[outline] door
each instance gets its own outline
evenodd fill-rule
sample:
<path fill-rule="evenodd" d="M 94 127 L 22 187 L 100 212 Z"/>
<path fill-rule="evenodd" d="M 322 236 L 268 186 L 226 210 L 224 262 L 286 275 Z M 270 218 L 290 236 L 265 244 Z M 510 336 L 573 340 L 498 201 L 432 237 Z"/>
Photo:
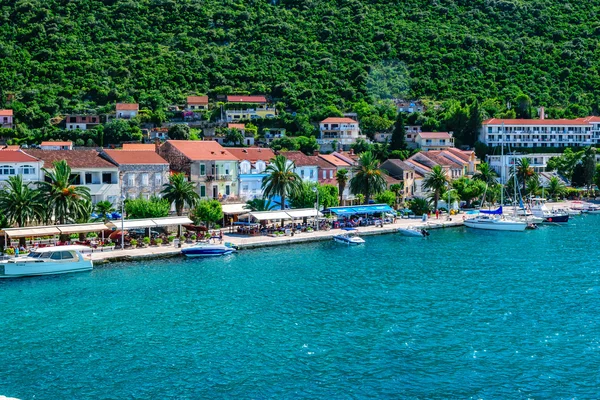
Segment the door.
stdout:
<path fill-rule="evenodd" d="M 218 197 L 218 186 L 213 186 L 213 199 L 217 199 Z"/>

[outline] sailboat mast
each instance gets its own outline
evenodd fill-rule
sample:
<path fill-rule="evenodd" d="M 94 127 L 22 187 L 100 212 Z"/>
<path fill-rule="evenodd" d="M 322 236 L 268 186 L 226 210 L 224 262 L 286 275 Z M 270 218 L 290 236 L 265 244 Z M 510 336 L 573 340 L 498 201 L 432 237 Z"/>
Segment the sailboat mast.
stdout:
<path fill-rule="evenodd" d="M 501 149 L 501 181 L 502 179 L 501 188 L 501 206 L 505 205 L 504 204 L 503 197 L 503 187 L 505 180 L 504 176 L 505 174 L 505 169 L 504 154 L 503 150 L 504 134 L 504 123 L 502 122 L 501 128 L 502 132 Z"/>

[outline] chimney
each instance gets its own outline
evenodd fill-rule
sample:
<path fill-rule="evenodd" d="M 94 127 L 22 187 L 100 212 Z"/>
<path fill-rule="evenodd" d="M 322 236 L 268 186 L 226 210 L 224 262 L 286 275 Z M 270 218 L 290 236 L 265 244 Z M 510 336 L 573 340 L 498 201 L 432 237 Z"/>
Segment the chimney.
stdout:
<path fill-rule="evenodd" d="M 354 150 L 351 148 L 349 152 L 350 155 L 354 155 Z"/>
<path fill-rule="evenodd" d="M 544 120 L 545 118 L 545 109 L 542 105 L 542 107 L 540 107 L 539 114 L 540 120 Z"/>
<path fill-rule="evenodd" d="M 319 150 L 314 150 L 313 155 L 314 156 L 318 156 L 319 154 Z"/>
<path fill-rule="evenodd" d="M 160 141 L 160 139 L 156 138 L 154 144 L 155 142 L 155 152 L 158 153 L 159 153 Z"/>

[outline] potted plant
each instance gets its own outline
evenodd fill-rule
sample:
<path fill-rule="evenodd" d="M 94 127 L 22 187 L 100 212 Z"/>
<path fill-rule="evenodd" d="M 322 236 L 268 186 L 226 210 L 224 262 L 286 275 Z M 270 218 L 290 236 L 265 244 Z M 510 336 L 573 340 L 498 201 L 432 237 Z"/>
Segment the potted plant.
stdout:
<path fill-rule="evenodd" d="M 132 239 L 130 242 L 132 248 L 133 248 L 137 247 L 138 243 L 139 242 L 135 239 Z"/>
<path fill-rule="evenodd" d="M 195 242 L 197 239 L 197 235 L 193 234 L 190 238 L 192 242 Z"/>
<path fill-rule="evenodd" d="M 149 246 L 151 242 L 151 239 L 148 237 L 144 237 L 143 239 L 143 243 L 145 246 Z"/>
<path fill-rule="evenodd" d="M 8 247 L 10 248 L 6 248 L 4 252 L 6 255 L 13 256 L 15 255 L 15 250 L 16 249 Z"/>
<path fill-rule="evenodd" d="M 163 242 L 164 241 L 160 238 L 157 238 L 155 241 L 156 245 L 160 246 Z"/>

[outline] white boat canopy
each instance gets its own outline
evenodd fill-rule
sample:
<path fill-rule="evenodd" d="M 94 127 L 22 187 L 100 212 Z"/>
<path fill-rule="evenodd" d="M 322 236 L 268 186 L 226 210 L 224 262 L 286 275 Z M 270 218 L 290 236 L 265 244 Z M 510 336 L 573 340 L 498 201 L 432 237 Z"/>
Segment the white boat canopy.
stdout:
<path fill-rule="evenodd" d="M 280 211 L 264 211 L 262 212 L 250 212 L 250 215 L 254 218 L 260 221 L 267 220 L 284 220 L 293 219 L 286 213 L 288 212 Z"/>
<path fill-rule="evenodd" d="M 286 210 L 286 212 L 291 218 L 296 219 L 308 217 L 319 217 L 323 215 L 316 209 L 289 209 L 291 210 Z"/>
<path fill-rule="evenodd" d="M 234 203 L 230 204 L 223 204 L 222 207 L 222 213 L 232 215 L 237 214 L 243 214 L 248 212 L 249 210 L 247 207 L 246 203 Z"/>
<path fill-rule="evenodd" d="M 6 228 L 1 231 L 2 234 L 11 238 L 32 237 L 47 236 L 58 235 L 62 233 L 57 226 L 38 226 L 36 227 L 26 227 L 10 228 Z"/>

